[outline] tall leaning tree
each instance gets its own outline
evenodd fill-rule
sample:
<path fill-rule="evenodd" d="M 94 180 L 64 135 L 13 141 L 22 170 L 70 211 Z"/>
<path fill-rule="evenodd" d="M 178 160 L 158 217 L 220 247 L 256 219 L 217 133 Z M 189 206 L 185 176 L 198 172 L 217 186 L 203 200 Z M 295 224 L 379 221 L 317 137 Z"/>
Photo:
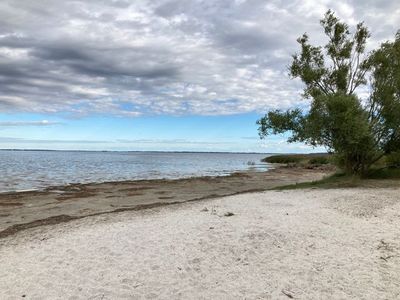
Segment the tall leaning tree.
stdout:
<path fill-rule="evenodd" d="M 257 121 L 260 137 L 264 138 L 271 134 L 291 133 L 288 142 L 301 142 L 314 146 L 324 146 L 328 152 L 334 153 L 340 166 L 349 173 L 365 174 L 373 163 L 380 159 L 385 154 L 400 150 L 400 81 L 399 77 L 400 55 L 400 34 L 396 35 L 395 41 L 385 43 L 377 50 L 366 54 L 366 43 L 371 34 L 362 22 L 356 26 L 354 33 L 350 32 L 348 25 L 337 18 L 333 12 L 328 10 L 320 22 L 328 40 L 324 47 L 310 45 L 308 34 L 304 34 L 297 41 L 300 46 L 300 53 L 293 55 L 293 59 L 289 69 L 289 75 L 293 78 L 300 78 L 304 85 L 304 91 L 302 96 L 311 102 L 309 110 L 292 109 L 286 111 L 276 110 L 268 112 L 264 117 Z M 357 91 L 360 87 L 370 91 L 368 99 L 360 99 L 357 95 Z"/>

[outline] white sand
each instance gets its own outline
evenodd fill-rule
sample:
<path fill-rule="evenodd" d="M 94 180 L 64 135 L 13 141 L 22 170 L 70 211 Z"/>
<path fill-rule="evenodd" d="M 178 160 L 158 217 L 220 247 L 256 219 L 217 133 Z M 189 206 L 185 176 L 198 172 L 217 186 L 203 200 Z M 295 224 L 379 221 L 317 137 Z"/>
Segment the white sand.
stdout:
<path fill-rule="evenodd" d="M 297 299 L 400 299 L 400 189 L 350 189 L 346 190 L 315 190 L 253 193 L 135 212 L 127 212 L 88 218 L 54 226 L 31 229 L 0 241 L 0 299 L 45 299 L 284 299 L 289 299 L 289 295 Z M 228 211 L 236 215 L 229 217 L 223 215 Z M 209 211 L 202 211 L 205 206 Z"/>

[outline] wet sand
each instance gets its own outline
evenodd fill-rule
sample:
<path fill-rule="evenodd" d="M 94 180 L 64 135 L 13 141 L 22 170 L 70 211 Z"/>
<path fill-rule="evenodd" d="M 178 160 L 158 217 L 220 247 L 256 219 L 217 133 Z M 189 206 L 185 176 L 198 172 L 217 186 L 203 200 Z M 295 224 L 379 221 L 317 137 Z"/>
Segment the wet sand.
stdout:
<path fill-rule="evenodd" d="M 24 192 L 0 194 L 0 239 L 25 229 L 45 225 L 61 223 L 89 216 L 107 213 L 141 209 L 178 203 L 231 195 L 248 192 L 263 191 L 277 186 L 321 179 L 329 171 L 295 168 L 279 168 L 266 172 L 256 172 L 236 173 L 229 176 L 219 177 L 206 177 L 172 180 L 146 180 L 85 184 L 75 184 L 50 188 L 44 191 Z"/>

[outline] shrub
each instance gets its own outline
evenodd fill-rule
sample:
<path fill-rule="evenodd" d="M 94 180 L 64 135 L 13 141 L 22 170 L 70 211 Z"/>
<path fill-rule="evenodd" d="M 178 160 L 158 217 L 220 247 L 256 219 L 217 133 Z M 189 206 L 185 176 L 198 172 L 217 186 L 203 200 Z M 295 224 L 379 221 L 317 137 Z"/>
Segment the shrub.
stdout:
<path fill-rule="evenodd" d="M 311 159 L 310 159 L 309 163 L 313 165 L 322 165 L 329 164 L 330 162 L 328 158 L 326 157 L 322 157 L 323 156 L 319 157 L 315 157 Z"/>
<path fill-rule="evenodd" d="M 299 163 L 302 159 L 302 157 L 293 155 L 275 155 L 273 156 L 267 157 L 262 160 L 263 162 L 272 163 L 288 164 L 295 163 Z"/>
<path fill-rule="evenodd" d="M 396 168 L 400 168 L 400 152 L 394 152 L 388 155 L 387 155 L 386 159 L 386 163 L 388 167 Z"/>

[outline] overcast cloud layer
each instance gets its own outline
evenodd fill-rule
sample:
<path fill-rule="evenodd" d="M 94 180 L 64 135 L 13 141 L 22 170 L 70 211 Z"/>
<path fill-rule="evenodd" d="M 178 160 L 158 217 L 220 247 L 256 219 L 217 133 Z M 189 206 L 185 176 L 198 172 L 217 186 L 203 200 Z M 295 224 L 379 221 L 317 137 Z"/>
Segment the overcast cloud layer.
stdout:
<path fill-rule="evenodd" d="M 371 1 L 294 1 L 226 0 L 126 1 L 122 0 L 62 1 L 39 0 L 33 1 L 1 0 L 0 5 L 0 112 L 70 113 L 77 116 L 95 113 L 128 116 L 163 114 L 181 115 L 185 114 L 216 115 L 251 112 L 263 112 L 269 108 L 284 108 L 299 104 L 299 83 L 288 80 L 286 68 L 290 61 L 290 55 L 297 50 L 296 38 L 307 30 L 313 40 L 322 41 L 318 21 L 328 8 L 335 10 L 339 16 L 353 25 L 363 19 L 374 35 L 370 46 L 375 47 L 383 40 L 392 39 L 400 22 L 400 4 L 397 0 Z"/>

